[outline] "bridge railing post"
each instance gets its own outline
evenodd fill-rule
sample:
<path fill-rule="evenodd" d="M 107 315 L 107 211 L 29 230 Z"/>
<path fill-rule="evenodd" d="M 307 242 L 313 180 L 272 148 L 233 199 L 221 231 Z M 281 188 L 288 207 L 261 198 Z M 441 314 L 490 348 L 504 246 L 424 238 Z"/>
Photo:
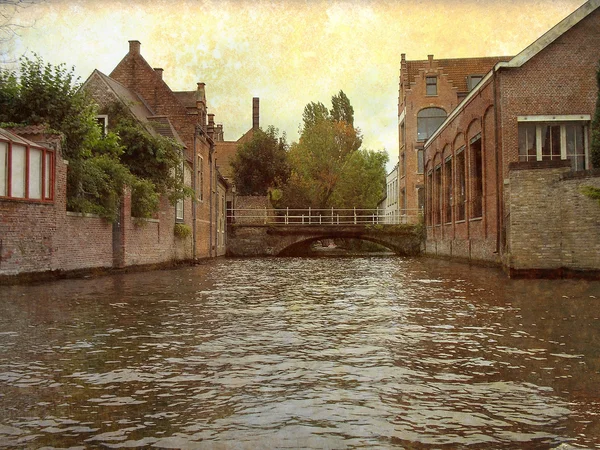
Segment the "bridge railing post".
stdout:
<path fill-rule="evenodd" d="M 357 218 L 356 209 L 354 206 L 353 210 L 354 214 L 354 223 L 356 226 L 357 222 Z"/>
<path fill-rule="evenodd" d="M 308 212 L 308 223 L 310 226 L 311 222 L 311 207 L 309 207 Z"/>

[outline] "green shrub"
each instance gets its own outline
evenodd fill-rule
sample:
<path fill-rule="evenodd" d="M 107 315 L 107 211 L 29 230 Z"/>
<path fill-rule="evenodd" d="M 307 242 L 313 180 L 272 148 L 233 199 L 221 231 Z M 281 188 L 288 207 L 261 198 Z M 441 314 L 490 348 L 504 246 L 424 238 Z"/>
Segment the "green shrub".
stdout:
<path fill-rule="evenodd" d="M 174 227 L 174 234 L 177 238 L 184 239 L 191 235 L 191 227 L 185 224 L 180 223 L 176 223 Z"/>

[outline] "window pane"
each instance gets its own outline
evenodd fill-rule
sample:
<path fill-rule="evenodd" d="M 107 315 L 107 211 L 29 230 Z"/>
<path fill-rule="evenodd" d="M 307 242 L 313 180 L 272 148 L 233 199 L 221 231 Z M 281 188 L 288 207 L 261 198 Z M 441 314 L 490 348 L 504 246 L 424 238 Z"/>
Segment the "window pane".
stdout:
<path fill-rule="evenodd" d="M 482 217 L 483 195 L 483 168 L 481 138 L 473 142 L 470 147 L 471 151 L 471 159 L 472 169 L 471 173 L 472 177 L 472 206 L 471 217 L 475 218 Z"/>
<path fill-rule="evenodd" d="M 42 199 L 42 151 L 34 148 L 30 148 L 29 175 L 29 198 L 34 199 Z"/>
<path fill-rule="evenodd" d="M 452 211 L 453 189 L 452 182 L 453 178 L 452 169 L 452 161 L 453 160 L 449 159 L 445 162 L 444 169 L 445 208 L 444 222 L 448 223 L 452 221 Z"/>
<path fill-rule="evenodd" d="M 176 219 L 179 220 L 183 220 L 184 218 L 184 203 L 183 199 L 181 199 L 177 201 L 176 206 Z"/>
<path fill-rule="evenodd" d="M 436 131 L 446 118 L 446 113 L 443 109 L 437 108 L 427 108 L 420 111 L 417 116 L 418 140 L 426 140 Z"/>
<path fill-rule="evenodd" d="M 571 162 L 571 166 L 573 170 L 585 170 L 584 128 L 582 124 L 569 124 L 565 125 L 566 131 L 566 151 L 567 157 Z"/>
<path fill-rule="evenodd" d="M 6 142 L 0 142 L 0 196 L 7 196 L 7 190 L 8 170 L 7 166 L 8 146 Z"/>
<path fill-rule="evenodd" d="M 465 220 L 465 209 L 466 193 L 465 170 L 465 151 L 461 151 L 456 154 L 456 171 L 457 175 L 456 188 L 456 197 L 457 195 L 456 204 L 457 209 L 456 216 L 456 220 Z"/>
<path fill-rule="evenodd" d="M 560 159 L 560 125 L 542 125 L 542 160 L 547 160 Z"/>
<path fill-rule="evenodd" d="M 52 198 L 51 183 L 51 174 L 53 173 L 52 158 L 53 154 L 50 152 L 46 152 L 45 157 L 44 181 L 44 196 L 47 200 Z"/>
<path fill-rule="evenodd" d="M 519 161 L 532 161 L 536 160 L 536 126 L 533 124 L 519 124 Z"/>
<path fill-rule="evenodd" d="M 17 198 L 25 198 L 26 165 L 26 147 L 19 145 L 13 144 L 12 149 L 11 178 L 11 196 Z"/>
<path fill-rule="evenodd" d="M 426 95 L 437 95 L 437 77 L 426 77 Z"/>
<path fill-rule="evenodd" d="M 423 173 L 424 171 L 424 150 L 419 150 L 417 151 L 418 161 L 418 173 Z"/>

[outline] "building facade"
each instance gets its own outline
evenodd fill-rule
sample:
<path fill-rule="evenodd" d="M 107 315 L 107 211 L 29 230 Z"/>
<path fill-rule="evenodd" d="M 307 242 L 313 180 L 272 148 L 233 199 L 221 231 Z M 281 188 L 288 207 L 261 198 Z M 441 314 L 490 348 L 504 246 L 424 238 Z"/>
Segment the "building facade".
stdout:
<path fill-rule="evenodd" d="M 398 198 L 400 214 L 410 221 L 416 221 L 425 204 L 424 173 L 424 145 L 427 140 L 444 121 L 450 112 L 456 108 L 459 103 L 479 82 L 488 71 L 499 61 L 507 61 L 511 57 L 492 57 L 445 59 L 434 59 L 434 55 L 429 55 L 427 60 L 407 60 L 406 55 L 402 53 L 399 80 L 398 119 L 399 143 L 398 184 Z"/>
<path fill-rule="evenodd" d="M 587 216 L 596 217 L 597 203 L 579 192 L 583 185 L 600 186 L 598 175 L 590 171 L 590 123 L 597 97 L 596 74 L 600 58 L 600 0 L 590 0 L 509 61 L 497 63 L 449 115 L 425 143 L 425 162 L 427 253 L 502 264 L 512 273 L 540 270 L 553 271 L 567 270 L 584 271 L 600 269 L 600 221 L 591 226 L 582 218 Z M 589 232 L 579 245 L 572 228 L 578 223 Z M 568 175 L 570 171 L 581 174 L 575 177 Z"/>
<path fill-rule="evenodd" d="M 111 102 L 119 101 L 129 109 L 134 117 L 151 133 L 155 131 L 180 143 L 184 146 L 186 180 L 195 193 L 194 198 L 185 200 L 174 206 L 175 222 L 188 224 L 192 227 L 193 259 L 217 256 L 225 252 L 219 250 L 219 241 L 226 240 L 219 225 L 221 205 L 220 190 L 227 189 L 227 183 L 223 184 L 217 169 L 215 154 L 215 142 L 223 137 L 222 125 L 217 128 L 214 124 L 214 114 L 208 115 L 207 103 L 204 83 L 198 82 L 195 90 L 187 91 L 174 91 L 163 81 L 163 68 L 152 68 L 141 54 L 139 41 L 129 41 L 129 51 L 108 77 L 96 70 L 83 85 L 100 106 L 100 112 L 104 112 Z M 111 118 L 107 117 L 109 124 Z"/>

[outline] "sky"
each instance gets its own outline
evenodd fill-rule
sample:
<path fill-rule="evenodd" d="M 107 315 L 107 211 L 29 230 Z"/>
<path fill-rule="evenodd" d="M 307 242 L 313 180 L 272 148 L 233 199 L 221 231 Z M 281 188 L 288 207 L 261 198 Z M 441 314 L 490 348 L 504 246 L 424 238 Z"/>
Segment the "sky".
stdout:
<path fill-rule="evenodd" d="M 584 0 L 279 0 L 126 0 L 33 0 L 32 4 L 15 12 L 10 22 L 20 26 L 11 42 L 1 50 L 8 61 L 36 53 L 49 63 L 72 65 L 83 82 L 95 68 L 108 75 L 128 51 L 128 40 L 140 40 L 142 55 L 152 67 L 163 67 L 164 79 L 173 90 L 195 90 L 197 82 L 205 82 L 209 113 L 215 114 L 215 122 L 224 124 L 225 140 L 236 140 L 252 126 L 252 97 L 260 97 L 260 125 L 264 128 L 271 125 L 286 133 L 288 144 L 297 140 L 304 107 L 308 102 L 321 102 L 331 108 L 331 97 L 343 89 L 355 110 L 355 124 L 363 133 L 363 148 L 388 151 L 390 171 L 398 160 L 398 136 L 397 123 L 398 81 L 401 53 L 409 60 L 427 59 L 429 53 L 438 58 L 515 55 L 582 4 Z"/>

